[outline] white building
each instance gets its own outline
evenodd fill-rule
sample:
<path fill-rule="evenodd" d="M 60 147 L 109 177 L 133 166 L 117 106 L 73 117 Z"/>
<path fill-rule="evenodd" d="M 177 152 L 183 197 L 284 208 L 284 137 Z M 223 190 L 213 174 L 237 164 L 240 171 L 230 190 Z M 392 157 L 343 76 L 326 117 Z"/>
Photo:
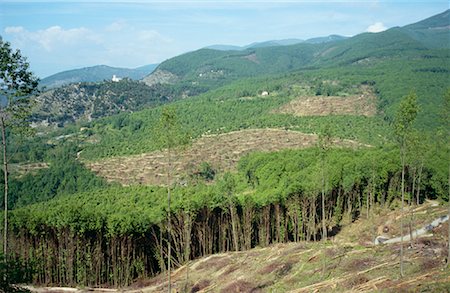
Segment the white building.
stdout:
<path fill-rule="evenodd" d="M 118 82 L 123 79 L 121 78 L 120 78 L 115 75 L 112 76 L 112 81 L 114 82 Z"/>

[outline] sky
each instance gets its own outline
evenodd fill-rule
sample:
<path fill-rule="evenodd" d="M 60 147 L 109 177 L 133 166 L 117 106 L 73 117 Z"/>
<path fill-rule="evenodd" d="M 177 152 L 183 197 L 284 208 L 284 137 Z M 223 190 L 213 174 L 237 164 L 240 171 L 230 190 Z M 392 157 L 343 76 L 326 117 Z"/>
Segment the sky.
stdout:
<path fill-rule="evenodd" d="M 66 70 L 97 65 L 132 68 L 161 62 L 172 57 L 207 46 L 218 44 L 237 45 L 242 46 L 255 42 L 295 38 L 305 39 L 333 34 L 351 36 L 365 32 L 379 32 L 392 27 L 405 25 L 419 21 L 449 9 L 449 1 L 369 0 L 340 1 L 336 0 L 318 1 L 294 0 L 268 1 L 204 0 L 190 1 L 186 0 L 152 1 L 31 1 L 8 1 L 0 0 L 0 36 L 22 52 L 29 62 L 32 71 L 41 78 Z"/>

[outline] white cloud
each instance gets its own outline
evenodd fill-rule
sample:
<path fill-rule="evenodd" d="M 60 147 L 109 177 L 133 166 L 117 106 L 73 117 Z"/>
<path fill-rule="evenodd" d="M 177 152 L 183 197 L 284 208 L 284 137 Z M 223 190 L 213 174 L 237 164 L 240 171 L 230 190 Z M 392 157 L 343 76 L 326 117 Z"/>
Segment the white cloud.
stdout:
<path fill-rule="evenodd" d="M 22 27 L 6 27 L 4 30 L 5 33 L 11 35 L 15 41 L 20 46 L 24 46 L 37 45 L 46 51 L 51 52 L 58 48 L 77 45 L 88 41 L 91 42 L 99 42 L 98 37 L 91 31 L 83 27 L 68 29 L 64 29 L 59 26 L 52 26 L 46 29 L 35 31 L 29 31 Z"/>
<path fill-rule="evenodd" d="M 12 26 L 4 28 L 0 33 L 16 48 L 20 49 L 28 59 L 32 67 L 36 66 L 38 75 L 43 77 L 59 71 L 82 67 L 102 64 L 121 67 L 136 67 L 148 64 L 155 63 L 177 54 L 171 46 L 175 40 L 162 34 L 157 30 L 149 28 L 138 28 L 122 20 L 118 20 L 102 27 L 92 28 L 81 27 L 65 28 L 57 25 L 48 27 L 44 29 L 32 31 L 23 26 Z"/>
<path fill-rule="evenodd" d="M 367 32 L 376 33 L 381 32 L 387 29 L 382 22 L 377 22 L 369 26 L 366 30 Z"/>

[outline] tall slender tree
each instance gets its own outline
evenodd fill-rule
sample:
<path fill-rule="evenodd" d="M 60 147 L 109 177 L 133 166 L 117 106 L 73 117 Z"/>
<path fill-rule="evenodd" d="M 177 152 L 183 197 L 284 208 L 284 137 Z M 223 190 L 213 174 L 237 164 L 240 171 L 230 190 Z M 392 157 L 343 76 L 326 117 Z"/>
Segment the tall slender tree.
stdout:
<path fill-rule="evenodd" d="M 2 140 L 4 187 L 4 223 L 3 250 L 5 261 L 7 257 L 8 204 L 8 164 L 9 156 L 7 144 L 8 139 L 7 136 L 10 133 L 22 134 L 30 132 L 28 117 L 31 112 L 31 101 L 30 96 L 37 92 L 38 80 L 29 69 L 29 64 L 19 50 L 14 50 L 8 42 L 4 42 L 0 36 L 0 128 Z"/>
<path fill-rule="evenodd" d="M 320 131 L 318 142 L 318 146 L 320 154 L 321 172 L 321 199 L 322 221 L 322 240 L 324 253 L 323 262 L 323 268 L 322 273 L 325 274 L 326 263 L 325 254 L 325 245 L 327 236 L 326 217 L 325 195 L 326 187 L 326 162 L 329 149 L 331 145 L 331 133 L 330 128 L 328 124 L 326 124 L 321 132 Z"/>
<path fill-rule="evenodd" d="M 450 140 L 450 88 L 448 88 L 444 95 L 444 97 L 441 117 L 442 123 L 442 127 L 443 131 L 442 132 L 441 137 L 443 137 L 443 143 L 446 149 L 447 160 L 448 164 L 448 183 L 447 181 L 448 189 L 448 215 L 449 219 L 448 230 L 448 248 L 447 265 L 450 269 Z"/>
<path fill-rule="evenodd" d="M 167 176 L 167 201 L 168 205 L 167 212 L 167 244 L 168 288 L 168 292 L 171 292 L 171 249 L 172 251 L 171 242 L 172 227 L 171 224 L 171 197 L 173 170 L 172 166 L 173 162 L 173 156 L 176 148 L 185 145 L 189 142 L 188 136 L 182 131 L 181 126 L 178 121 L 175 108 L 170 106 L 162 109 L 162 111 L 157 132 L 157 138 L 159 141 L 161 147 L 165 149 L 167 160 L 167 170 L 166 168 Z"/>
<path fill-rule="evenodd" d="M 395 117 L 394 126 L 394 131 L 400 150 L 400 155 L 402 168 L 401 181 L 401 213 L 400 224 L 401 228 L 400 231 L 401 235 L 400 258 L 400 274 L 403 278 L 404 274 L 404 267 L 403 244 L 403 226 L 404 208 L 405 186 L 405 175 L 406 155 L 408 144 L 408 140 L 410 136 L 412 130 L 413 124 L 417 116 L 419 110 L 417 102 L 417 98 L 416 93 L 412 92 L 404 97 L 401 102 Z"/>

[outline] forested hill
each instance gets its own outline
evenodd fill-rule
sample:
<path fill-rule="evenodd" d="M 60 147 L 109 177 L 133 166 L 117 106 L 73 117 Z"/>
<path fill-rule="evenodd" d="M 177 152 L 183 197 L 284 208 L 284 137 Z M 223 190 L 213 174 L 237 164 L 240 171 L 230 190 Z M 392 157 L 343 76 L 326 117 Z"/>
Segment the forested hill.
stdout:
<path fill-rule="evenodd" d="M 158 79 L 159 82 L 194 82 L 209 86 L 218 86 L 239 78 L 267 74 L 283 73 L 303 69 L 349 65 L 369 59 L 373 63 L 388 58 L 410 58 L 415 55 L 419 55 L 428 48 L 445 49 L 449 47 L 450 43 L 448 38 L 450 21 L 448 16 L 449 10 L 423 21 L 400 28 L 396 27 L 380 33 L 365 33 L 337 42 L 329 42 L 314 44 L 302 43 L 288 46 L 254 47 L 239 51 L 222 51 L 207 49 L 202 49 L 175 57 L 160 64 L 154 73 L 146 77 L 144 81 L 152 84 L 162 73 L 172 78 Z"/>
<path fill-rule="evenodd" d="M 450 36 L 449 32 L 450 16 L 450 9 L 442 13 L 419 22 L 405 26 L 403 29 L 413 38 L 419 41 L 425 45 L 430 48 L 450 48 Z"/>
<path fill-rule="evenodd" d="M 60 72 L 44 78 L 40 82 L 41 87 L 51 88 L 60 87 L 68 84 L 84 82 L 100 82 L 106 80 L 111 80 L 114 74 L 119 78 L 128 78 L 134 80 L 139 80 L 152 72 L 157 67 L 157 63 L 144 66 L 133 69 L 113 67 L 102 65 L 71 70 Z"/>

